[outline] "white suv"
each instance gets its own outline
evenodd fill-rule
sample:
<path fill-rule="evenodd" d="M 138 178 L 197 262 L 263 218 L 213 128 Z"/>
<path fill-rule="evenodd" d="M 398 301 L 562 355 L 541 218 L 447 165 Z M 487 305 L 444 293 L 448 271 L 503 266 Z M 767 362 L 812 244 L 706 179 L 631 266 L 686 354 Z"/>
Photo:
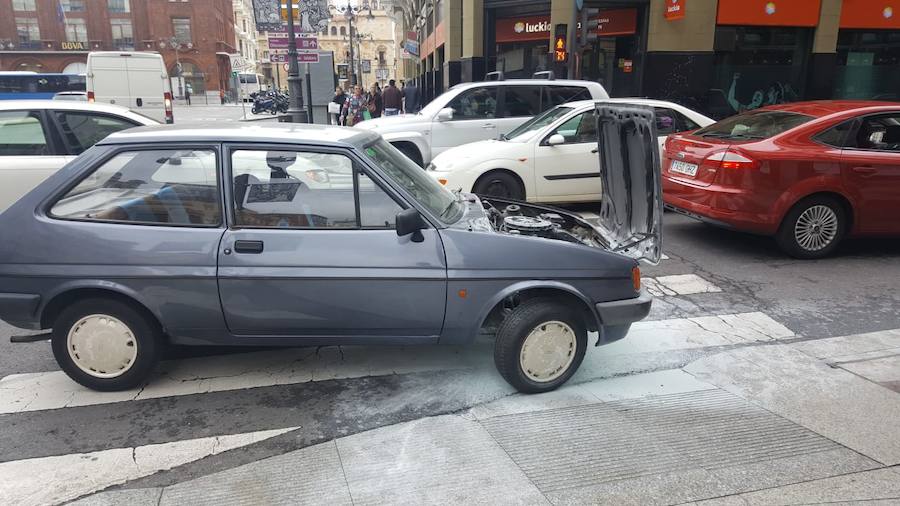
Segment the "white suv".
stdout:
<path fill-rule="evenodd" d="M 359 128 L 375 130 L 412 160 L 422 166 L 430 163 L 433 157 L 450 148 L 464 144 L 498 137 L 511 131 L 532 117 L 563 103 L 588 99 L 606 99 L 609 95 L 599 83 L 578 80 L 525 79 L 502 80 L 458 84 L 433 100 L 418 113 L 379 118 L 358 123 Z"/>

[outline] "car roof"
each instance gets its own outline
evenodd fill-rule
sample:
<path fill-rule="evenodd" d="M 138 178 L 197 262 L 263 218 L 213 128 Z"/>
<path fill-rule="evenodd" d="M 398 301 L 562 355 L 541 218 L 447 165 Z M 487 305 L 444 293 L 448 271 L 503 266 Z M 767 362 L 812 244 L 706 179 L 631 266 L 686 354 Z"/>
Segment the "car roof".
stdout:
<path fill-rule="evenodd" d="M 598 103 L 620 103 L 658 107 L 683 107 L 676 103 L 667 101 L 653 99 L 639 98 L 610 98 L 606 99 L 596 99 L 582 100 L 564 103 L 558 105 L 576 108 L 589 108 L 593 107 Z"/>
<path fill-rule="evenodd" d="M 56 101 L 49 99 L 43 100 L 6 100 L 0 101 L 0 110 L 19 110 L 23 109 L 28 110 L 60 109 L 101 112 L 123 115 L 127 115 L 134 114 L 129 109 L 124 107 L 115 105 L 74 101 Z"/>
<path fill-rule="evenodd" d="M 101 145 L 135 143 L 200 142 L 239 142 L 311 144 L 330 146 L 348 146 L 365 144 L 381 138 L 376 132 L 344 127 L 320 125 L 280 123 L 259 124 L 233 123 L 206 127 L 176 125 L 165 125 L 138 127 L 114 133 L 97 144 Z"/>
<path fill-rule="evenodd" d="M 598 82 L 582 80 L 558 79 L 503 79 L 505 80 L 481 81 L 477 81 L 457 84 L 449 88 L 455 90 L 481 86 L 519 85 L 523 85 L 576 86 L 602 87 Z"/>
<path fill-rule="evenodd" d="M 900 103 L 896 102 L 865 100 L 825 100 L 821 101 L 816 101 L 794 102 L 768 106 L 757 110 L 768 111 L 778 111 L 789 112 L 811 116 L 819 118 L 853 110 L 871 110 L 875 111 L 895 109 L 900 108 Z"/>

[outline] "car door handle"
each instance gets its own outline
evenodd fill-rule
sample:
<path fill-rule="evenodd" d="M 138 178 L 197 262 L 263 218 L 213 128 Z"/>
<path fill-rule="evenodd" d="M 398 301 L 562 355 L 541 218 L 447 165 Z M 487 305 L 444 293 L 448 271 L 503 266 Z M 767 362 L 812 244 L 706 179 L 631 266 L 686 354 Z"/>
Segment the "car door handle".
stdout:
<path fill-rule="evenodd" d="M 485 124 L 481 126 L 483 127 L 481 128 L 486 129 L 491 129 L 495 127 L 495 125 L 493 124 Z"/>
<path fill-rule="evenodd" d="M 592 155 L 593 154 L 597 154 L 599 152 L 599 148 L 595 148 L 591 150 Z"/>
<path fill-rule="evenodd" d="M 258 254 L 262 253 L 264 249 L 264 245 L 263 241 L 245 240 L 237 240 L 234 244 L 234 251 L 237 253 Z"/>
<path fill-rule="evenodd" d="M 874 174 L 877 170 L 873 167 L 865 166 L 858 166 L 851 169 L 851 170 L 856 173 L 863 175 L 870 175 Z"/>

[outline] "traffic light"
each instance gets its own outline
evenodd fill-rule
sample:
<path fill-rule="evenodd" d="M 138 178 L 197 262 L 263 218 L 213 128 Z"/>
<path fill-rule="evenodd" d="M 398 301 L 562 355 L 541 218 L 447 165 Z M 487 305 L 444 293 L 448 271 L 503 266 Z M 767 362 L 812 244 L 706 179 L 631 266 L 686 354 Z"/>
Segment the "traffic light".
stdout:
<path fill-rule="evenodd" d="M 567 61 L 567 24 L 559 24 L 555 26 L 554 49 L 554 62 L 563 63 Z"/>

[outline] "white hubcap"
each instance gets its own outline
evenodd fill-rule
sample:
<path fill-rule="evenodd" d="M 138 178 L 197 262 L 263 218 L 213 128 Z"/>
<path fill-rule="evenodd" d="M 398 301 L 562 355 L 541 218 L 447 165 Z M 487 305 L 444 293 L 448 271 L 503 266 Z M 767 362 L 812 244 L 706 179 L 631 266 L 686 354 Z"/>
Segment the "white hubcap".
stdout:
<path fill-rule="evenodd" d="M 67 350 L 74 363 L 85 373 L 98 378 L 113 378 L 122 375 L 132 367 L 137 356 L 137 341 L 130 328 L 117 318 L 108 315 L 96 314 L 83 317 L 70 328 L 67 338 Z"/>
<path fill-rule="evenodd" d="M 823 205 L 815 205 L 805 210 L 798 218 L 795 228 L 795 238 L 799 246 L 808 251 L 818 251 L 828 246 L 836 238 L 838 230 L 838 219 L 836 213 L 830 208 Z"/>
<path fill-rule="evenodd" d="M 529 379 L 536 382 L 548 382 L 556 379 L 566 372 L 574 360 L 577 346 L 577 340 L 574 330 L 568 325 L 559 321 L 548 321 L 535 327 L 526 338 L 522 346 L 520 356 L 520 365 L 522 370 Z"/>

